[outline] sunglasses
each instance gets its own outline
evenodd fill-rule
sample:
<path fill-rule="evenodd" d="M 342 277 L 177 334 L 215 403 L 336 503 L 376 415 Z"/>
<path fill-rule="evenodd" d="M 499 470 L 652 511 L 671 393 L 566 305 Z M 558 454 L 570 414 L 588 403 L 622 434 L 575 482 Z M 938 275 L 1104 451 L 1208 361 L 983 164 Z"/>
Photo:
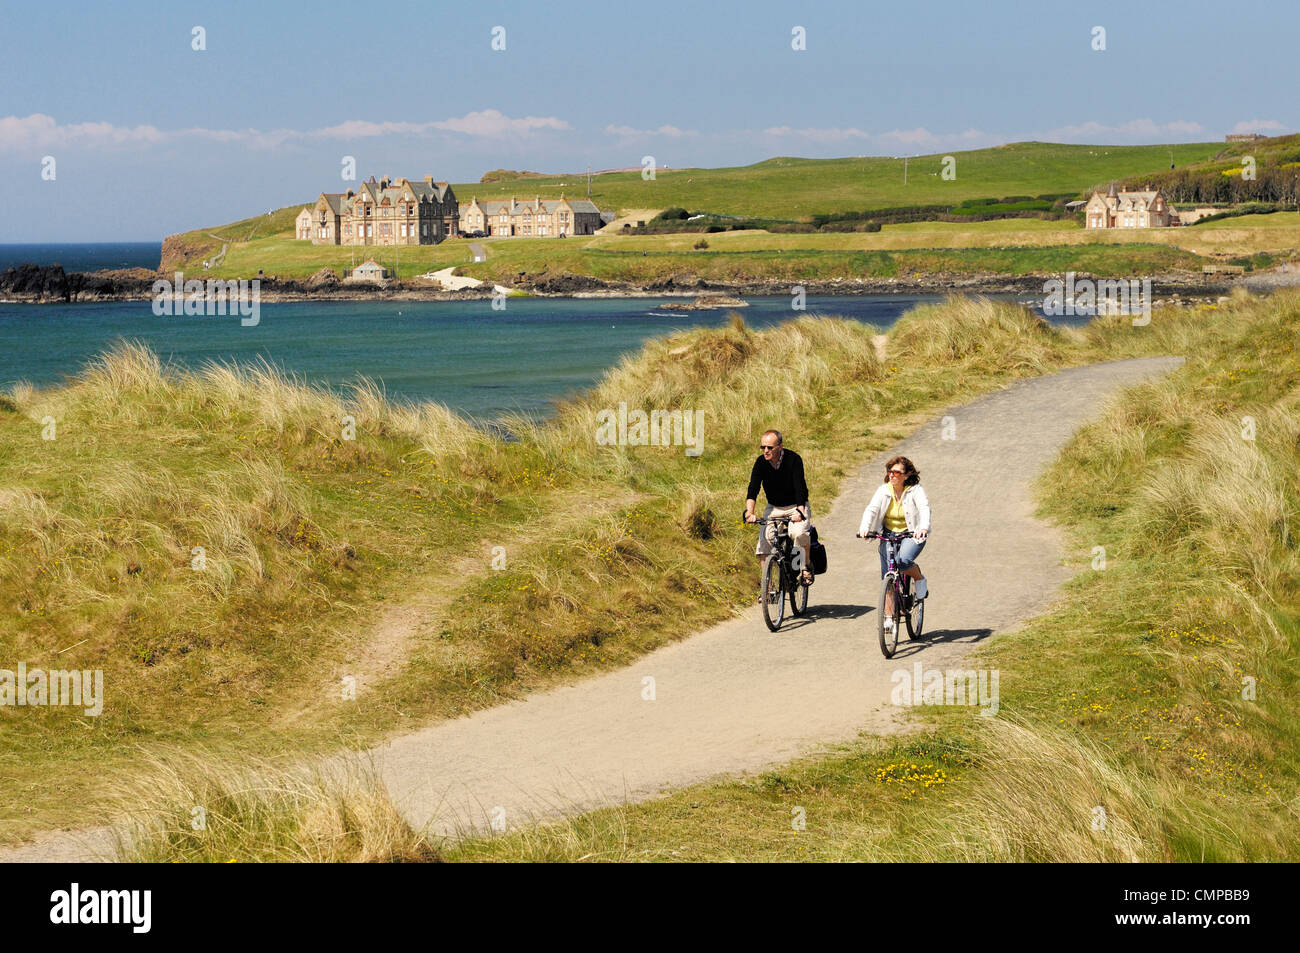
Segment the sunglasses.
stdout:
<path fill-rule="evenodd" d="M 906 471 L 902 470 L 890 470 L 886 473 L 891 476 L 895 475 L 902 476 L 906 476 Z"/>
<path fill-rule="evenodd" d="M 775 450 L 777 447 L 777 445 L 760 445 L 760 450 L 766 451 L 769 450 Z"/>

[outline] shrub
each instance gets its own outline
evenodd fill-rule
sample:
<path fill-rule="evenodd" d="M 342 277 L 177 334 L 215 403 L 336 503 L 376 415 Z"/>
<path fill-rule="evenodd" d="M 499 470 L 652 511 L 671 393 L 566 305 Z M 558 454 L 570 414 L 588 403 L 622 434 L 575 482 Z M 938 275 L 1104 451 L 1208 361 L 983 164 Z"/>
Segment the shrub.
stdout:
<path fill-rule="evenodd" d="M 675 221 L 684 220 L 690 216 L 686 209 L 679 207 L 671 207 L 664 210 L 654 217 L 651 221 Z"/>

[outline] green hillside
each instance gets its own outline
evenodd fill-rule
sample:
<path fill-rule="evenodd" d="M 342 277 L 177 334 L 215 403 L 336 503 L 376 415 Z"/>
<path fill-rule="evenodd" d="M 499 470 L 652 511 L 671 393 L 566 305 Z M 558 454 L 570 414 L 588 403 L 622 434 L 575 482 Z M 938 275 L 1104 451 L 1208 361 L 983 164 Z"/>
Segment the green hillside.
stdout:
<path fill-rule="evenodd" d="M 610 173 L 592 178 L 591 197 L 603 209 L 680 207 L 726 214 L 759 216 L 797 220 L 816 214 L 847 210 L 958 202 L 975 198 L 1079 192 L 1114 179 L 1168 170 L 1172 153 L 1175 165 L 1207 161 L 1224 148 L 1221 143 L 1119 147 L 1026 142 L 953 154 L 955 179 L 942 180 L 943 153 L 908 159 L 905 185 L 903 160 L 884 157 L 829 159 L 774 158 L 742 168 L 659 170 L 654 181 L 644 181 L 639 172 Z M 497 182 L 455 185 L 457 197 L 464 203 L 474 197 L 585 195 L 585 175 L 544 178 L 504 179 Z"/>
<path fill-rule="evenodd" d="M 942 179 L 943 154 L 920 156 L 908 160 L 905 184 L 903 159 L 864 157 L 833 159 L 774 158 L 745 167 L 710 169 L 659 169 L 654 180 L 645 180 L 639 171 L 610 173 L 591 177 L 591 198 L 600 208 L 613 211 L 676 206 L 728 215 L 761 216 L 792 220 L 841 211 L 942 203 L 956 204 L 969 199 L 1078 192 L 1118 179 L 1167 171 L 1172 160 L 1177 166 L 1209 162 L 1225 148 L 1221 143 L 1142 146 L 1093 146 L 1027 142 L 950 154 L 955 158 L 955 179 Z M 270 237 L 291 238 L 295 214 L 332 183 L 305 183 L 301 202 L 276 211 L 222 226 L 201 228 L 169 238 L 163 254 L 165 267 L 183 264 L 197 265 L 219 253 L 223 241 L 247 243 Z M 586 175 L 538 176 L 531 174 L 501 177 L 490 183 L 453 183 L 458 200 L 522 197 L 586 197 Z M 395 174 L 423 174 L 417 170 L 389 170 Z"/>

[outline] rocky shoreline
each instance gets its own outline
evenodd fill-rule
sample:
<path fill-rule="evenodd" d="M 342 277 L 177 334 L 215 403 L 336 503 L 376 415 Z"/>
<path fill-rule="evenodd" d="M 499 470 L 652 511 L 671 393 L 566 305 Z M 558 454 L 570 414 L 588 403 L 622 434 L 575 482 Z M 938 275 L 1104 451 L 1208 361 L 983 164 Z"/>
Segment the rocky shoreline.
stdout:
<path fill-rule="evenodd" d="M 695 298 L 695 304 L 676 304 L 672 310 L 691 310 L 742 305 L 709 303 L 709 299 L 792 295 L 797 283 L 808 297 L 875 294 L 1044 294 L 1044 282 L 1060 275 L 1006 275 L 937 273 L 907 278 L 840 278 L 794 283 L 788 280 L 763 279 L 726 283 L 709 281 L 692 274 L 675 275 L 647 283 L 610 282 L 583 275 L 547 272 L 539 275 L 519 274 L 510 281 L 512 290 L 541 297 L 604 298 Z M 20 265 L 0 273 L 0 302 L 48 304 L 152 300 L 154 281 L 175 276 L 141 269 L 66 274 L 60 266 Z M 258 295 L 263 303 L 327 300 L 348 301 L 450 301 L 492 298 L 492 284 L 449 292 L 433 281 L 420 280 L 372 285 L 345 284 L 319 274 L 305 280 L 261 276 Z M 1244 279 L 1190 272 L 1177 272 L 1151 276 L 1154 296 L 1200 297 L 1224 294 Z"/>

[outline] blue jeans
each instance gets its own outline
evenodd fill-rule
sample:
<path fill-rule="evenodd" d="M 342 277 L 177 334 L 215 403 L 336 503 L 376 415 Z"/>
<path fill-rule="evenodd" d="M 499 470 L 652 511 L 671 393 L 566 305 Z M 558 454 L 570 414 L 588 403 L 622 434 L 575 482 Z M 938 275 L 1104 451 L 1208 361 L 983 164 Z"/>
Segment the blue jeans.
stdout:
<path fill-rule="evenodd" d="M 884 578 L 888 571 L 888 555 L 886 547 L 892 545 L 897 547 L 895 555 L 895 568 L 901 572 L 909 568 L 913 565 L 926 544 L 927 540 L 918 541 L 910 537 L 899 543 L 892 543 L 882 540 L 879 547 L 881 570 L 881 577 Z"/>

